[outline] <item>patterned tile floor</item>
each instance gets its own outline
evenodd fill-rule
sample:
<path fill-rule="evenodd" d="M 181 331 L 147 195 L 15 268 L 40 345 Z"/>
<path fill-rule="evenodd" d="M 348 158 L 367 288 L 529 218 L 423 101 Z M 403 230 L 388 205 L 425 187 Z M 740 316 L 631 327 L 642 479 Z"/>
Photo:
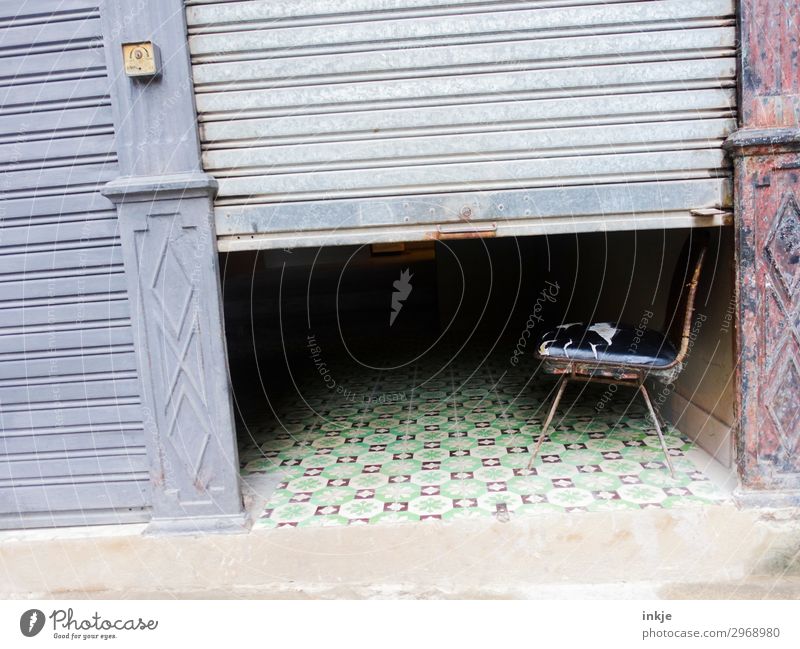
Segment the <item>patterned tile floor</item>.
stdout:
<path fill-rule="evenodd" d="M 315 374 L 299 385 L 292 398 L 279 400 L 276 410 L 248 420 L 247 442 L 240 451 L 244 481 L 255 485 L 260 477 L 270 478 L 275 490 L 261 495 L 267 501 L 255 527 L 316 526 L 490 517 L 506 520 L 511 516 L 549 512 L 602 511 L 700 506 L 722 502 L 726 498 L 685 454 L 693 447 L 676 429 L 668 429 L 667 441 L 678 477 L 670 478 L 659 443 L 636 395 L 620 388 L 611 400 L 601 386 L 576 386 L 569 388 L 533 469 L 527 470 L 528 452 L 541 428 L 554 384 L 549 378 L 529 382 L 525 376 L 508 374 L 501 363 L 483 362 L 478 371 L 467 363 L 454 363 L 435 374 L 443 365 L 419 364 L 372 377 L 362 371 L 338 376 L 335 388 Z M 606 404 L 599 414 L 595 406 L 601 402 Z"/>

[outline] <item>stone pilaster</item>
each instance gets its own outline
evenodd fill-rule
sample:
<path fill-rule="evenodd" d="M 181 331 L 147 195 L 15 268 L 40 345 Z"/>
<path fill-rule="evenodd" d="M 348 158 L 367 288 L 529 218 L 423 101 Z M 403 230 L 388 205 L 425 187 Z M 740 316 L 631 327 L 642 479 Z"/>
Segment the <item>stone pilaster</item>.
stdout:
<path fill-rule="evenodd" d="M 738 352 L 738 438 L 737 451 L 740 476 L 739 500 L 745 504 L 772 506 L 800 505 L 800 57 L 800 13 L 795 3 L 784 0 L 740 0 L 741 77 L 740 82 L 740 129 L 725 142 L 734 162 L 739 311 L 737 348 Z"/>
<path fill-rule="evenodd" d="M 103 193 L 115 203 L 118 212 L 140 380 L 151 478 L 153 516 L 149 532 L 181 533 L 247 530 L 238 480 L 238 460 L 225 339 L 212 201 L 217 182 L 202 171 L 183 6 L 180 0 L 105 1 L 102 6 L 105 48 L 109 71 L 121 176 L 106 185 Z M 150 40 L 160 49 L 161 74 L 151 79 L 130 78 L 123 72 L 121 44 Z"/>

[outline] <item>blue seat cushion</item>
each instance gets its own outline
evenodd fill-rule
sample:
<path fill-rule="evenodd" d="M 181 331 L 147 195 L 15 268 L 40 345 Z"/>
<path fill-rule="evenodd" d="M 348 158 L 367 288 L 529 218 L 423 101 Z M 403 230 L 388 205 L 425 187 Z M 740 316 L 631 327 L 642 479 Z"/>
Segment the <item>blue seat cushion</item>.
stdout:
<path fill-rule="evenodd" d="M 554 359 L 658 367 L 667 366 L 675 360 L 677 353 L 674 346 L 659 331 L 618 323 L 602 322 L 591 324 L 575 323 L 563 324 L 541 336 L 538 342 L 538 352 L 541 357 Z"/>

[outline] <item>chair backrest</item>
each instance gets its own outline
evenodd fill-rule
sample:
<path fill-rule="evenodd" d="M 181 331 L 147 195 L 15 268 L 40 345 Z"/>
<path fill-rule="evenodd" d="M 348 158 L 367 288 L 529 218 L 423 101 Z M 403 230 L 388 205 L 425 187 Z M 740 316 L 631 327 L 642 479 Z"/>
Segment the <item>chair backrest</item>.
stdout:
<path fill-rule="evenodd" d="M 674 273 L 666 313 L 664 330 L 668 338 L 675 346 L 678 351 L 677 359 L 678 363 L 685 358 L 689 347 L 694 306 L 700 275 L 708 247 L 709 235 L 706 230 L 691 230 L 678 259 Z"/>

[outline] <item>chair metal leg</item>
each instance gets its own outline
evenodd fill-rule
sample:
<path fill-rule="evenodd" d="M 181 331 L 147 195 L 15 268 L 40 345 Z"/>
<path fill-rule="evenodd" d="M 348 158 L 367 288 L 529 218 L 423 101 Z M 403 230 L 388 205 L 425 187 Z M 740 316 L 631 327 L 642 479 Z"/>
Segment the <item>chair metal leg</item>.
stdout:
<path fill-rule="evenodd" d="M 666 460 L 668 466 L 672 477 L 675 478 L 675 472 L 662 431 L 658 416 L 652 404 L 647 390 L 644 384 L 640 384 L 639 388 L 650 411 Z"/>
<path fill-rule="evenodd" d="M 546 419 L 542 430 L 528 464 L 528 469 L 531 468 L 537 456 L 546 435 L 549 426 L 554 416 L 557 407 L 562 397 L 568 381 L 567 377 L 562 377 L 558 390 Z"/>

